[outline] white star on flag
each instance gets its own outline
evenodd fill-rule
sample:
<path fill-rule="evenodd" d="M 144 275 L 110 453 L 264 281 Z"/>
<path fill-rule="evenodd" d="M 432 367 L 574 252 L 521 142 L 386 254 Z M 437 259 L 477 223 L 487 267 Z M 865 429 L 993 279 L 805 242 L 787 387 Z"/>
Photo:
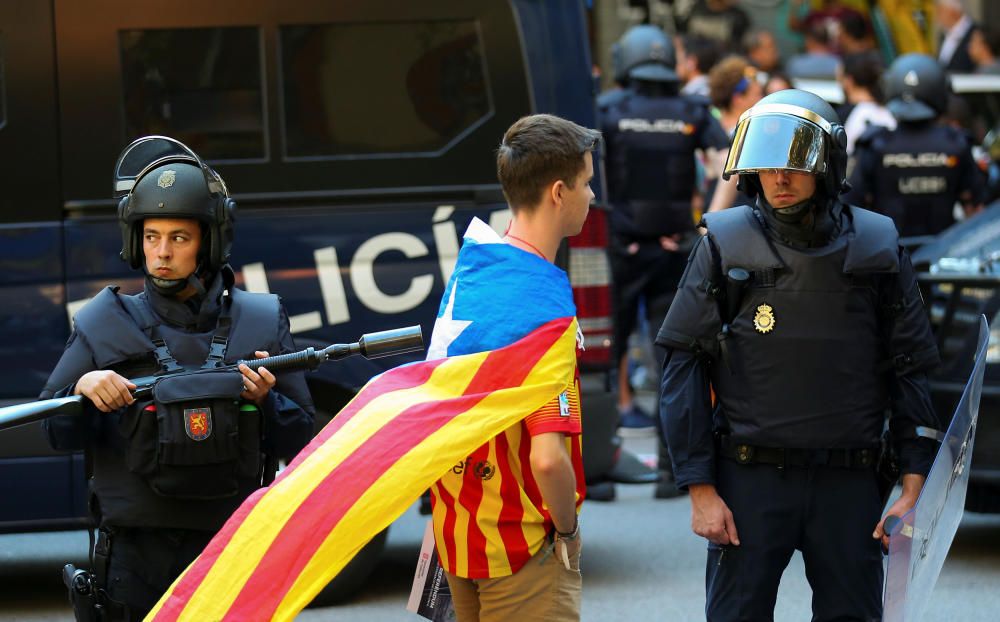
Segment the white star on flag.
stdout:
<path fill-rule="evenodd" d="M 458 282 L 456 281 L 452 287 L 448 301 L 443 314 L 437 318 L 433 329 L 431 342 L 427 352 L 427 360 L 433 360 L 447 357 L 449 347 L 473 321 L 457 320 L 453 318 L 453 310 Z"/>

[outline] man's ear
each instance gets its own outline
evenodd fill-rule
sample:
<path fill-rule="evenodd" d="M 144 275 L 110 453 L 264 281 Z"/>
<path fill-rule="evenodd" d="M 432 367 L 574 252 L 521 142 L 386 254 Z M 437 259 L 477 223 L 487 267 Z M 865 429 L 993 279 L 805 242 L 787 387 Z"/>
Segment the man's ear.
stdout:
<path fill-rule="evenodd" d="M 550 197 L 553 203 L 558 206 L 562 205 L 564 193 L 567 189 L 564 181 L 560 179 L 551 184 L 549 190 Z"/>

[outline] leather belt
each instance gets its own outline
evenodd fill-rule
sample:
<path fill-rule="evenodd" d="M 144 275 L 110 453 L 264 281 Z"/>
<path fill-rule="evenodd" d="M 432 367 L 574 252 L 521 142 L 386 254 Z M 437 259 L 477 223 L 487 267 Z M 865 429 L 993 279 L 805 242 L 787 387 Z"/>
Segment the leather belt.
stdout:
<path fill-rule="evenodd" d="M 767 447 L 755 445 L 740 441 L 728 436 L 722 436 L 719 443 L 720 455 L 742 464 L 763 464 L 774 465 L 780 468 L 789 467 L 827 466 L 835 468 L 862 469 L 874 468 L 878 458 L 878 448 L 832 449 L 808 449 Z"/>

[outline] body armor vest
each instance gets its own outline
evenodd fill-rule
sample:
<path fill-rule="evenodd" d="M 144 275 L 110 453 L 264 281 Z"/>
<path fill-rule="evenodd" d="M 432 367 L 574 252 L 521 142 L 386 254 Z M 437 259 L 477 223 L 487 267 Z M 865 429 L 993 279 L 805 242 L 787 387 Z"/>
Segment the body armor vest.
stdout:
<path fill-rule="evenodd" d="M 767 236 L 753 211 L 746 206 L 706 215 L 709 235 L 719 253 L 722 275 L 732 268 L 744 268 L 753 276 L 724 335 L 724 360 L 712 367 L 712 381 L 725 422 L 734 438 L 763 446 L 795 448 L 853 448 L 877 446 L 889 401 L 888 384 L 880 369 L 888 354 L 880 303 L 880 277 L 898 273 L 897 234 L 889 218 L 852 207 L 853 224 L 827 246 L 800 250 L 777 244 Z"/>
<path fill-rule="evenodd" d="M 697 179 L 694 154 L 699 145 L 699 134 L 709 114 L 704 104 L 682 96 L 655 97 L 629 92 L 626 97 L 608 108 L 603 125 L 608 128 L 605 138 L 608 143 L 608 167 L 615 209 L 624 211 L 624 218 L 615 220 L 621 233 L 637 238 L 651 238 L 693 231 L 694 227 L 691 202 Z"/>
<path fill-rule="evenodd" d="M 904 125 L 894 131 L 886 130 L 875 135 L 870 142 L 875 157 L 876 169 L 871 176 L 874 182 L 872 207 L 893 219 L 901 236 L 905 237 L 937 234 L 954 223 L 953 208 L 961 192 L 967 189 L 959 187 L 964 173 L 962 166 L 963 158 L 969 151 L 967 140 L 959 131 L 947 127 L 935 125 L 913 128 Z"/>
<path fill-rule="evenodd" d="M 254 357 L 252 352 L 276 346 L 281 307 L 275 295 L 251 294 L 233 288 L 220 313 L 220 327 L 227 323 L 231 328 L 204 333 L 171 332 L 177 352 L 208 352 L 208 359 L 173 361 L 159 334 L 159 321 L 141 296 L 119 296 L 113 288 L 105 289 L 74 316 L 77 334 L 88 343 L 99 369 L 111 369 L 129 379 L 162 373 L 166 364 L 174 373 L 156 384 L 152 400 L 140 400 L 115 415 L 102 417 L 100 436 L 92 448 L 93 468 L 92 491 L 97 497 L 105 524 L 215 529 L 261 481 L 262 457 L 261 453 L 262 417 L 255 405 L 241 403 L 242 375 L 237 371 L 218 369 L 194 374 L 190 372 Z M 199 343 L 181 343 L 177 340 L 193 340 Z"/>

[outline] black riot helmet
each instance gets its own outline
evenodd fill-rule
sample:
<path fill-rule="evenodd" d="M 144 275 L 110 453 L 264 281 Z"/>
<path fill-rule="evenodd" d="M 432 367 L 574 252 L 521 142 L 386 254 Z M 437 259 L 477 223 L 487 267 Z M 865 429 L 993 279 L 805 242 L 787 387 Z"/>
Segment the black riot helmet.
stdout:
<path fill-rule="evenodd" d="M 762 170 L 783 169 L 813 173 L 825 179 L 825 184 L 816 186 L 823 189 L 828 198 L 834 198 L 846 189 L 847 137 L 838 115 L 826 101 L 811 92 L 794 89 L 787 89 L 768 95 L 741 115 L 729 153 L 723 175 L 727 179 L 734 173 L 741 175 L 741 189 L 751 197 L 759 193 L 759 182 L 756 174 Z"/>
<path fill-rule="evenodd" d="M 658 27 L 649 24 L 633 26 L 612 47 L 612 57 L 615 81 L 623 85 L 629 80 L 639 80 L 653 82 L 677 82 L 679 79 L 675 71 L 676 63 L 676 52 L 672 39 Z"/>
<path fill-rule="evenodd" d="M 201 223 L 203 233 L 197 274 L 209 276 L 216 274 L 228 261 L 232 245 L 236 203 L 229 196 L 224 180 L 188 147 L 174 139 L 162 136 L 148 136 L 137 139 L 124 149 L 117 160 L 114 177 L 114 196 L 119 199 L 118 218 L 122 236 L 121 258 L 134 269 L 145 268 L 142 240 L 142 223 L 147 218 L 173 218 L 196 219 Z M 179 291 L 186 285 L 186 279 L 175 283 L 160 283 L 161 279 L 154 279 L 154 284 L 165 293 Z"/>
<path fill-rule="evenodd" d="M 883 74 L 883 89 L 887 103 L 887 107 L 897 120 L 903 122 L 915 122 L 933 120 L 939 116 L 946 110 L 950 89 L 950 83 L 944 70 L 934 58 L 923 54 L 912 53 L 899 56 Z"/>

